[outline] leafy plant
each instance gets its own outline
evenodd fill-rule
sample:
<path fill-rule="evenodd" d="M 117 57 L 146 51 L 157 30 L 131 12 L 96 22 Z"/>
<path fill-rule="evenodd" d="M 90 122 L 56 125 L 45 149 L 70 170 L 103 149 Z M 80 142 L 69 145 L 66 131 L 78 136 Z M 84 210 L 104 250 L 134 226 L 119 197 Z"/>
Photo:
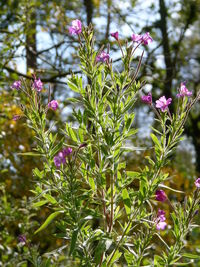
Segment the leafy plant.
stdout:
<path fill-rule="evenodd" d="M 42 82 L 34 76 L 34 82 L 29 85 L 22 79 L 17 89 L 25 93 L 28 97 L 28 104 L 22 99 L 24 115 L 27 119 L 27 124 L 35 133 L 37 145 L 34 151 L 26 154 L 32 157 L 39 156 L 43 162 L 43 170 L 36 169 L 32 172 L 37 179 L 35 189 L 31 191 L 34 195 L 33 206 L 41 209 L 45 206 L 49 208 L 50 214 L 37 230 L 35 234 L 47 228 L 49 224 L 55 224 L 57 230 L 53 235 L 63 239 L 65 244 L 64 249 L 68 252 L 62 257 L 64 266 L 116 266 L 117 262 L 125 266 L 169 266 L 189 264 L 184 258 L 197 259 L 197 255 L 188 254 L 184 252 L 184 241 L 188 233 L 195 227 L 193 223 L 200 200 L 199 185 L 192 196 L 186 199 L 184 205 L 173 205 L 162 190 L 157 189 L 165 187 L 164 183 L 168 176 L 163 170 L 177 146 L 181 140 L 185 122 L 192 107 L 199 99 L 199 93 L 194 99 L 190 100 L 188 90 L 184 84 L 181 85 L 176 114 L 171 114 L 168 107 L 172 100 L 161 97 L 154 106 L 151 95 L 143 96 L 142 101 L 148 104 L 153 110 L 159 123 L 159 129 L 153 129 L 151 136 L 155 153 L 146 158 L 147 162 L 146 166 L 133 172 L 127 170 L 124 155 L 133 150 L 128 145 L 128 140 L 138 132 L 133 126 L 134 122 L 134 106 L 145 83 L 137 81 L 137 76 L 142 62 L 143 52 L 135 70 L 131 65 L 135 50 L 141 45 L 146 45 L 153 40 L 147 32 L 142 36 L 136 35 L 132 36 L 133 43 L 122 47 L 116 34 L 113 36 L 118 42 L 122 55 L 123 71 L 119 73 L 115 70 L 109 55 L 109 45 L 106 53 L 103 46 L 99 51 L 95 51 L 95 45 L 92 26 L 84 27 L 76 19 L 70 29 L 70 33 L 78 35 L 80 66 L 83 76 L 72 74 L 68 81 L 68 85 L 75 94 L 79 94 L 79 98 L 73 98 L 67 99 L 74 104 L 73 115 L 76 120 L 76 124 L 67 122 L 64 129 L 60 130 L 64 137 L 58 140 L 54 125 L 48 127 L 47 118 L 49 109 L 57 110 L 58 102 L 50 99 L 50 91 L 48 98 L 48 105 L 42 104 L 41 98 L 43 86 Z M 175 239 L 173 247 L 166 244 L 159 230 L 165 230 L 167 225 L 164 211 L 160 210 L 156 215 L 155 206 L 155 196 L 157 201 L 167 201 L 173 210 L 171 214 L 174 224 L 173 229 L 166 229 L 165 234 L 172 232 Z M 152 245 L 157 237 L 164 246 L 162 253 L 158 255 Z M 45 255 L 49 258 L 48 265 L 54 261 L 50 254 Z M 37 262 L 32 260 L 33 266 L 44 266 Z"/>

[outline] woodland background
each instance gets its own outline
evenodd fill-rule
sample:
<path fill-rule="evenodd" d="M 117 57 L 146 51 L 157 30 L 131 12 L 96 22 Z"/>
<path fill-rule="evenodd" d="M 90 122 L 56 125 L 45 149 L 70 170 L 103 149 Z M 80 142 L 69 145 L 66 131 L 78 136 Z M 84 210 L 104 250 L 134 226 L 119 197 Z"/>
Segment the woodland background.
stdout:
<path fill-rule="evenodd" d="M 33 235 L 34 230 L 46 217 L 49 212 L 46 208 L 39 212 L 31 204 L 32 190 L 35 182 L 31 169 L 36 167 L 40 168 L 42 164 L 39 158 L 19 155 L 19 153 L 31 151 L 35 144 L 32 131 L 25 126 L 23 119 L 16 121 L 12 119 L 13 115 L 21 113 L 17 103 L 17 93 L 10 88 L 13 82 L 22 76 L 31 82 L 33 72 L 43 81 L 47 90 L 50 85 L 52 93 L 52 99 L 59 99 L 60 107 L 59 111 L 49 113 L 49 121 L 57 120 L 55 131 L 59 131 L 64 122 L 71 119 L 71 104 L 65 100 L 72 94 L 66 83 L 66 78 L 70 71 L 80 73 L 76 52 L 78 43 L 76 38 L 67 32 L 72 19 L 80 19 L 84 25 L 93 24 L 96 35 L 97 48 L 110 43 L 111 49 L 111 55 L 115 66 L 120 72 L 120 54 L 115 40 L 109 34 L 118 30 L 121 43 L 125 44 L 127 39 L 131 42 L 131 34 L 149 32 L 155 41 L 145 49 L 145 53 L 139 79 L 146 80 L 145 93 L 151 91 L 154 99 L 162 95 L 169 97 L 175 97 L 181 81 L 187 81 L 187 88 L 195 94 L 200 87 L 200 39 L 199 0 L 158 0 L 154 1 L 128 0 L 84 0 L 80 1 L 50 0 L 46 1 L 28 0 L 0 0 L 0 7 L 0 148 L 0 266 L 13 266 L 12 262 L 20 260 L 20 251 L 17 238 L 19 234 L 26 233 L 31 240 L 32 244 L 37 244 L 41 253 L 50 251 L 60 245 L 61 240 L 50 235 L 49 228 L 37 236 Z M 195 178 L 199 177 L 200 171 L 200 106 L 199 103 L 190 115 L 185 132 L 185 139 L 178 148 L 176 155 L 172 158 L 166 170 L 173 179 L 169 182 L 172 187 L 187 192 L 191 191 Z M 129 145 L 137 148 L 134 153 L 126 155 L 129 170 L 134 170 L 144 164 L 144 157 L 151 153 L 151 148 L 150 133 L 153 120 L 153 115 L 145 105 L 138 101 L 135 126 L 139 128 L 137 138 L 132 139 Z M 186 246 L 193 252 L 200 253 L 200 230 L 196 229 Z M 169 199 L 183 201 L 184 195 L 170 192 Z M 138 63 L 137 53 L 133 64 Z"/>

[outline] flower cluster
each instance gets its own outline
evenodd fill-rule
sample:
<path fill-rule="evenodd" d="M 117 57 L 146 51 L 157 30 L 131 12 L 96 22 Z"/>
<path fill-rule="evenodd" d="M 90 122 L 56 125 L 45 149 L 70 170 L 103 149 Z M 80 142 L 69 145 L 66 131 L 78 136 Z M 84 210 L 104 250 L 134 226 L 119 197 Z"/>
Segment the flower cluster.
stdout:
<path fill-rule="evenodd" d="M 193 93 L 189 91 L 186 87 L 186 82 L 182 82 L 181 85 L 180 89 L 179 90 L 179 94 L 177 94 L 177 96 L 178 98 L 188 96 L 189 98 L 192 94 Z"/>
<path fill-rule="evenodd" d="M 39 92 L 42 91 L 43 87 L 43 84 L 40 79 L 41 78 L 37 79 L 35 77 L 33 84 L 33 88 Z"/>
<path fill-rule="evenodd" d="M 156 229 L 159 230 L 164 230 L 166 228 L 167 224 L 165 221 L 166 220 L 165 213 L 164 211 L 159 209 L 157 214 L 156 223 Z"/>
<path fill-rule="evenodd" d="M 168 106 L 171 104 L 172 100 L 171 98 L 166 99 L 166 98 L 167 97 L 163 96 L 156 100 L 156 108 L 162 109 L 160 110 L 163 112 L 164 112 L 168 110 Z M 186 85 L 186 82 L 182 82 L 179 90 L 179 94 L 177 94 L 177 96 L 178 98 L 183 97 L 190 97 L 192 94 L 192 92 L 187 89 L 185 85 Z M 151 105 L 152 103 L 152 97 L 151 93 L 148 93 L 148 95 L 145 95 L 141 97 L 142 102 L 146 103 Z"/>
<path fill-rule="evenodd" d="M 77 19 L 72 21 L 72 25 L 73 26 L 69 27 L 69 33 L 72 35 L 77 35 L 81 34 L 82 30 L 82 24 L 80 20 Z"/>
<path fill-rule="evenodd" d="M 43 84 L 41 80 L 39 79 L 41 78 L 37 79 L 36 78 L 35 76 L 32 87 L 39 92 L 43 89 Z M 15 81 L 12 85 L 11 88 L 13 89 L 20 90 L 22 85 L 20 79 L 19 81 Z"/>
<path fill-rule="evenodd" d="M 68 147 L 69 148 L 65 148 L 58 153 L 54 158 L 54 163 L 57 168 L 60 168 L 61 164 L 65 164 L 66 162 L 66 157 L 70 155 L 72 152 L 72 148 Z"/>
<path fill-rule="evenodd" d="M 145 45 L 147 45 L 153 41 L 152 37 L 150 35 L 148 31 L 147 33 L 146 33 L 143 35 L 136 34 L 132 34 L 131 38 L 133 42 L 139 43 L 140 42 L 144 44 Z"/>
<path fill-rule="evenodd" d="M 109 60 L 109 56 L 110 58 L 109 54 L 108 54 L 104 51 L 103 51 L 96 57 L 96 61 L 99 62 L 103 62 L 103 63 Z"/>
<path fill-rule="evenodd" d="M 58 107 L 58 102 L 56 100 L 52 100 L 52 101 L 48 103 L 48 108 L 49 108 L 55 111 Z"/>
<path fill-rule="evenodd" d="M 16 81 L 12 84 L 11 88 L 14 89 L 19 90 L 21 87 L 21 81 Z"/>

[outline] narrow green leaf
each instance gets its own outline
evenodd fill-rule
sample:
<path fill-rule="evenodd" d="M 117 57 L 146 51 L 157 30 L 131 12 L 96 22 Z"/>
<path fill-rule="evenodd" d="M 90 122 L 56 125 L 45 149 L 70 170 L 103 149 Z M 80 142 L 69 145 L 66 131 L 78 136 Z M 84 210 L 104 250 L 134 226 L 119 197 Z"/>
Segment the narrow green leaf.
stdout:
<path fill-rule="evenodd" d="M 128 192 L 126 188 L 125 187 L 122 191 L 122 196 L 124 203 L 125 209 L 128 216 L 130 215 L 131 207 L 131 203 L 130 198 Z"/>
<path fill-rule="evenodd" d="M 193 260 L 190 261 L 185 263 L 178 262 L 173 264 L 173 266 L 179 266 L 177 267 L 184 266 L 189 266 L 192 262 L 193 264 Z"/>
<path fill-rule="evenodd" d="M 154 144 L 158 146 L 160 150 L 162 149 L 161 145 L 157 137 L 152 133 L 151 132 L 151 137 L 154 143 Z"/>
<path fill-rule="evenodd" d="M 91 187 L 94 192 L 95 190 L 95 185 L 94 178 L 90 177 L 89 178 L 88 180 Z"/>
<path fill-rule="evenodd" d="M 70 102 L 77 103 L 81 102 L 80 101 L 79 99 L 75 98 L 67 98 L 66 100 Z"/>
<path fill-rule="evenodd" d="M 128 177 L 134 178 L 138 178 L 140 174 L 139 172 L 131 171 L 127 171 L 126 173 Z"/>
<path fill-rule="evenodd" d="M 33 174 L 41 179 L 43 176 L 43 171 L 41 171 L 37 168 L 36 167 L 33 171 Z"/>
<path fill-rule="evenodd" d="M 52 204 L 56 204 L 57 202 L 55 198 L 48 194 L 45 194 L 42 196 Z"/>
<path fill-rule="evenodd" d="M 70 125 L 66 124 L 66 130 L 68 134 L 71 138 L 73 141 L 77 142 L 78 141 L 76 135 L 74 131 Z"/>
<path fill-rule="evenodd" d="M 177 190 L 174 189 L 165 185 L 161 184 L 159 184 L 159 187 L 165 188 L 178 193 L 185 193 L 185 192 Z"/>
<path fill-rule="evenodd" d="M 113 266 L 111 265 L 115 262 L 121 257 L 122 253 L 117 250 L 112 258 L 112 260 L 110 262 L 109 266 Z M 107 263 L 112 255 L 112 252 L 111 254 L 107 259 Z"/>
<path fill-rule="evenodd" d="M 78 233 L 79 229 L 75 229 L 72 234 L 72 236 L 70 246 L 69 256 L 73 253 L 75 248 L 78 235 Z"/>
<path fill-rule="evenodd" d="M 155 255 L 154 258 L 154 267 L 162 267 L 163 266 L 164 267 L 164 265 L 162 257 L 161 257 L 157 255 Z"/>
<path fill-rule="evenodd" d="M 30 152 L 26 152 L 22 153 L 17 153 L 17 155 L 28 156 L 42 156 L 44 155 L 40 153 Z"/>
<path fill-rule="evenodd" d="M 96 264 L 99 264 L 102 256 L 103 252 L 105 252 L 106 248 L 105 240 L 100 240 L 95 250 L 94 260 Z"/>
<path fill-rule="evenodd" d="M 46 200 L 42 200 L 36 203 L 33 203 L 32 206 L 35 207 L 39 207 L 44 205 L 49 201 Z"/>
<path fill-rule="evenodd" d="M 184 253 L 183 255 L 182 253 L 182 256 L 187 258 L 194 259 L 200 259 L 200 255 L 196 255 L 188 253 Z"/>
<path fill-rule="evenodd" d="M 52 221 L 53 220 L 61 213 L 63 213 L 63 211 L 57 211 L 49 215 L 47 219 L 45 221 L 40 227 L 40 228 L 35 231 L 34 234 L 36 234 L 41 231 L 45 229 Z"/>
<path fill-rule="evenodd" d="M 62 138 L 60 141 L 50 152 L 51 157 L 53 157 L 59 150 L 60 152 L 61 147 L 62 149 L 63 143 L 65 138 Z"/>
<path fill-rule="evenodd" d="M 68 79 L 67 82 L 67 83 L 71 90 L 73 90 L 75 92 L 79 93 L 79 88 L 76 86 L 78 85 L 76 85 Z"/>

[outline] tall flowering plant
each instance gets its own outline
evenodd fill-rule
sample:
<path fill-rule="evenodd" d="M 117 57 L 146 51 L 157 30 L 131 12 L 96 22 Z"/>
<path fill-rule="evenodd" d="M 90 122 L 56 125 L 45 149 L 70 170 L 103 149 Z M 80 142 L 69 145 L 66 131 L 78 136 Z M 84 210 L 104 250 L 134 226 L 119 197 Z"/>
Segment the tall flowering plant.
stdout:
<path fill-rule="evenodd" d="M 122 57 L 123 71 L 120 73 L 114 70 L 109 50 L 102 47 L 99 51 L 95 50 L 93 31 L 92 26 L 85 27 L 77 19 L 69 29 L 70 33 L 76 35 L 79 41 L 79 56 L 82 75 L 72 75 L 68 80 L 68 85 L 80 98 L 69 98 L 74 105 L 78 104 L 73 110 L 73 115 L 76 121 L 76 128 L 71 122 L 66 122 L 65 128 L 61 130 L 63 137 L 60 141 L 53 131 L 53 127 L 48 128 L 47 115 L 49 108 L 56 112 L 59 107 L 58 101 L 49 99 L 45 107 L 40 100 L 43 88 L 41 80 L 34 79 L 32 86 L 28 87 L 24 80 L 13 85 L 17 90 L 21 90 L 28 95 L 28 102 L 23 107 L 24 116 L 28 119 L 27 123 L 35 132 L 37 146 L 34 153 L 28 154 L 40 156 L 43 161 L 43 170 L 36 169 L 32 172 L 37 179 L 35 190 L 31 190 L 35 195 L 33 206 L 40 208 L 44 206 L 50 207 L 51 213 L 35 232 L 43 231 L 50 223 L 54 223 L 57 229 L 55 236 L 62 238 L 64 245 L 60 248 L 59 253 L 64 250 L 64 259 L 68 266 L 116 266 L 116 262 L 124 266 L 171 266 L 175 264 L 189 264 L 190 260 L 199 256 L 188 254 L 184 251 L 185 238 L 195 226 L 194 221 L 200 202 L 199 178 L 195 183 L 196 188 L 186 200 L 183 205 L 171 203 L 163 189 L 166 188 L 165 181 L 169 176 L 163 170 L 172 154 L 181 140 L 186 120 L 191 109 L 198 100 L 200 94 L 191 99 L 191 93 L 181 85 L 176 113 L 170 114 L 170 103 L 177 100 L 167 99 L 164 95 L 154 102 L 150 93 L 140 99 L 140 92 L 144 84 L 136 80 L 142 61 L 143 51 L 135 71 L 131 66 L 135 50 L 140 46 L 147 45 L 153 41 L 148 32 L 141 36 L 133 34 L 132 43 L 124 48 L 121 45 L 118 32 L 112 34 L 119 44 Z M 146 158 L 147 162 L 146 166 L 135 171 L 127 171 L 124 154 L 133 150 L 127 146 L 127 140 L 137 133 L 137 129 L 133 128 L 135 102 L 141 100 L 152 108 L 159 123 L 159 128 L 153 130 L 151 136 L 154 147 L 151 157 Z M 165 211 L 157 208 L 162 201 L 170 204 L 171 214 L 167 215 Z M 157 237 L 164 245 L 162 253 L 158 254 L 153 245 Z M 167 234 L 174 235 L 174 242 L 171 246 L 166 243 L 165 238 Z M 169 215 L 175 224 L 168 227 Z M 135 181 L 140 187 L 134 187 Z M 50 263 L 54 261 L 49 255 Z"/>

